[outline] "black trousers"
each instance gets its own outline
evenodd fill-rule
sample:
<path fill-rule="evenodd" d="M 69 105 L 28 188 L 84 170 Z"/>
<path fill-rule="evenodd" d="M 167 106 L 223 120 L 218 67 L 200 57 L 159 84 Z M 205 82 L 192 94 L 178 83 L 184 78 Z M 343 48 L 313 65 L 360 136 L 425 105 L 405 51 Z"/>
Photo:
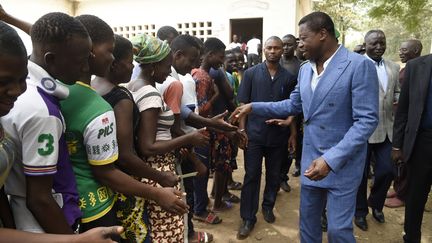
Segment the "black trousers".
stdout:
<path fill-rule="evenodd" d="M 240 213 L 242 219 L 251 221 L 255 224 L 256 220 L 256 214 L 258 210 L 261 178 L 262 170 L 262 159 L 265 158 L 265 170 L 266 168 L 265 188 L 263 197 L 262 208 L 265 209 L 272 210 L 274 206 L 280 182 L 280 168 L 286 148 L 285 146 L 273 147 L 269 147 L 251 142 L 250 141 L 247 148 L 244 152 L 245 164 L 244 163 L 245 171 L 244 181 L 241 193 Z"/>
<path fill-rule="evenodd" d="M 404 230 L 406 234 L 404 237 L 405 243 L 420 243 L 421 237 L 421 228 L 424 210 L 432 183 L 432 130 L 425 131 L 421 131 L 418 133 L 414 148 L 411 157 L 407 163 L 408 175 L 407 195 L 405 203 L 405 215 Z"/>
<path fill-rule="evenodd" d="M 114 206 L 110 211 L 100 218 L 96 220 L 87 223 L 83 223 L 81 224 L 80 233 L 82 233 L 94 228 L 99 227 L 108 227 L 118 225 L 122 225 L 118 222 L 116 214 L 117 210 L 117 209 L 114 203 Z M 112 241 L 120 242 L 121 238 L 120 236 L 111 236 Z"/>
<path fill-rule="evenodd" d="M 359 187 L 357 195 L 355 217 L 365 217 L 368 213 L 368 205 L 375 209 L 382 211 L 386 197 L 387 192 L 390 187 L 392 181 L 394 177 L 395 170 L 393 162 L 391 160 L 391 149 L 392 145 L 388 137 L 383 143 L 369 144 L 368 147 L 368 155 L 366 159 L 365 168 L 363 175 L 362 181 Z M 373 186 L 370 194 L 368 199 L 367 196 L 367 176 L 370 159 L 372 152 L 376 158 L 375 171 L 375 177 Z"/>

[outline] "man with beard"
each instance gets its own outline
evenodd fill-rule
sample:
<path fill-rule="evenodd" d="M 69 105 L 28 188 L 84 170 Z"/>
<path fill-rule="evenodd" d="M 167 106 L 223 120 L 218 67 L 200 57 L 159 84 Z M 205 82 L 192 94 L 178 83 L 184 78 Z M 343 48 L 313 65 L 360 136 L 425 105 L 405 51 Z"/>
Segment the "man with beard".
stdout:
<path fill-rule="evenodd" d="M 260 181 L 261 182 L 262 160 L 265 156 L 266 174 L 266 184 L 263 198 L 262 209 L 265 221 L 272 224 L 275 220 L 273 210 L 279 185 L 279 177 L 280 169 L 287 146 L 287 140 L 290 129 L 271 124 L 266 124 L 266 118 L 255 114 L 246 119 L 242 119 L 238 128 L 245 130 L 249 140 L 247 146 L 244 150 L 245 164 L 245 174 L 243 186 L 241 194 L 241 201 L 240 210 L 243 221 L 237 236 L 240 239 L 245 239 L 250 233 L 256 222 L 256 214 L 258 210 Z M 264 101 L 262 102 L 279 101 L 288 98 L 296 83 L 296 78 L 280 65 L 279 62 L 283 52 L 283 42 L 279 37 L 271 36 L 265 43 L 264 53 L 267 60 L 245 71 L 238 93 L 238 101 L 243 104 L 253 102 Z"/>

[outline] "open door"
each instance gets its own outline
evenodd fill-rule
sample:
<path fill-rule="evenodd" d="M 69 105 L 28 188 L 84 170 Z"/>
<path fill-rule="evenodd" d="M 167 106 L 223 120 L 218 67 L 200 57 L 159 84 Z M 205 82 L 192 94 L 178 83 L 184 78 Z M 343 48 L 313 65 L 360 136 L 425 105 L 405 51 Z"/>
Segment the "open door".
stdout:
<path fill-rule="evenodd" d="M 232 42 L 232 37 L 234 34 L 238 36 L 240 43 L 245 43 L 249 40 L 254 36 L 262 41 L 263 31 L 263 18 L 247 18 L 245 19 L 230 19 L 230 30 L 231 28 L 230 37 L 230 42 Z"/>

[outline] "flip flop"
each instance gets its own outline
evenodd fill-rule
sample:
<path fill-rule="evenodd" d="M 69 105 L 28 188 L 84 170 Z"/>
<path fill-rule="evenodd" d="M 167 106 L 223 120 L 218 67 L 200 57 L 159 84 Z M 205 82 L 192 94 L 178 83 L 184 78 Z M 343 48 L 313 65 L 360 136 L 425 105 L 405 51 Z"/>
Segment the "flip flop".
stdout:
<path fill-rule="evenodd" d="M 229 184 L 228 187 L 229 190 L 241 190 L 242 188 L 242 183 L 238 182 L 233 182 Z"/>
<path fill-rule="evenodd" d="M 233 207 L 233 204 L 230 202 L 226 201 L 222 201 L 222 205 L 223 205 L 222 207 L 218 208 L 213 207 L 213 211 L 217 213 L 221 213 L 227 211 Z"/>
<path fill-rule="evenodd" d="M 238 203 L 240 202 L 240 198 L 237 196 L 233 194 L 229 193 L 228 195 L 224 195 L 222 198 L 222 200 L 227 202 L 234 203 Z"/>
<path fill-rule="evenodd" d="M 193 238 L 189 238 L 189 242 L 192 243 L 209 243 L 213 241 L 213 235 L 209 233 L 205 232 L 194 232 L 196 233 L 195 236 L 197 237 Z"/>
<path fill-rule="evenodd" d="M 219 224 L 223 221 L 217 215 L 212 212 L 208 212 L 207 216 L 203 217 L 204 216 L 193 215 L 193 219 L 200 221 L 205 223 L 214 225 L 215 224 Z"/>

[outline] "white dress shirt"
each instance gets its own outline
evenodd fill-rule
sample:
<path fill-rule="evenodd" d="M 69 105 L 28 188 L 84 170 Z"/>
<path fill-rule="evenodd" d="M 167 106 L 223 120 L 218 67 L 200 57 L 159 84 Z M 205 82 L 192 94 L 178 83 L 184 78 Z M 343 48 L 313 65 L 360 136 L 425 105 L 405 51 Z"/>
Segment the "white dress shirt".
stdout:
<path fill-rule="evenodd" d="M 324 62 L 323 66 L 323 70 L 319 75 L 317 70 L 316 63 L 312 61 L 310 61 L 310 62 L 313 72 L 313 74 L 311 82 L 311 86 L 312 92 L 314 92 L 316 87 L 318 84 L 318 83 L 325 72 L 326 68 L 332 59 L 339 50 L 342 45 L 339 45 L 338 49 L 335 51 L 333 55 Z"/>
<path fill-rule="evenodd" d="M 386 69 L 384 61 L 384 59 L 382 59 L 378 62 L 372 59 L 366 54 L 365 55 L 369 60 L 373 62 L 375 67 L 377 71 L 377 75 L 381 86 L 382 86 L 384 93 L 386 93 L 388 85 L 388 78 Z"/>

